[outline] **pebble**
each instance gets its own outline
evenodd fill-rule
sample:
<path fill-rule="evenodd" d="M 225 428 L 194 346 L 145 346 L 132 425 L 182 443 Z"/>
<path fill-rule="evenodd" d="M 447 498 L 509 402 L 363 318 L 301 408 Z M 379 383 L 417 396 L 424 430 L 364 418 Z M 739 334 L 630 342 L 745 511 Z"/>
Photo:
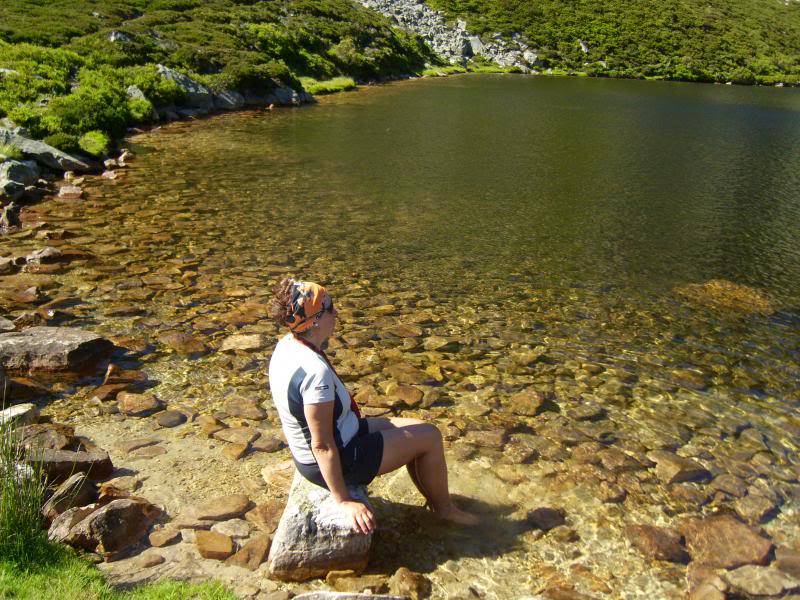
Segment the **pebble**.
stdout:
<path fill-rule="evenodd" d="M 172 526 L 168 526 L 154 531 L 150 534 L 149 539 L 150 544 L 155 547 L 163 547 L 172 544 L 181 540 L 181 534 L 178 528 Z"/>
<path fill-rule="evenodd" d="M 163 403 L 152 394 L 146 393 L 141 394 L 126 392 L 120 392 L 117 396 L 117 400 L 120 413 L 134 417 L 143 417 L 148 416 L 163 409 Z"/>
<path fill-rule="evenodd" d="M 179 426 L 187 421 L 186 415 L 179 411 L 173 410 L 167 410 L 156 415 L 156 422 L 162 427 L 167 428 L 171 428 Z"/>
<path fill-rule="evenodd" d="M 231 537 L 235 539 L 241 539 L 249 536 L 253 529 L 253 525 L 245 519 L 238 518 L 217 523 L 211 527 L 211 531 L 223 534 Z"/>
<path fill-rule="evenodd" d="M 224 560 L 233 554 L 235 549 L 234 543 L 231 537 L 219 533 L 202 530 L 195 530 L 195 541 L 200 555 L 204 558 L 218 560 Z"/>

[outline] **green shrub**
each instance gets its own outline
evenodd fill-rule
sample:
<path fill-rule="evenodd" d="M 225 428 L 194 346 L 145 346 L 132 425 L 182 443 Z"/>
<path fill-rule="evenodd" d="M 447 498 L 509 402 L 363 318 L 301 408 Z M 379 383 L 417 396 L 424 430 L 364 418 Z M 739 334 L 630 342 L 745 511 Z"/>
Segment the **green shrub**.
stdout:
<path fill-rule="evenodd" d="M 128 98 L 128 110 L 133 122 L 148 122 L 152 120 L 154 107 L 148 99 L 134 98 Z"/>
<path fill-rule="evenodd" d="M 125 89 L 115 71 L 108 69 L 101 71 L 81 71 L 77 88 L 70 94 L 54 98 L 48 105 L 42 119 L 43 126 L 51 133 L 62 132 L 78 135 L 94 130 L 104 131 L 115 137 L 122 135 L 131 119 L 127 104 L 128 98 Z"/>
<path fill-rule="evenodd" d="M 58 149 L 68 153 L 80 151 L 79 140 L 77 136 L 59 132 L 45 137 L 42 141 Z"/>
<path fill-rule="evenodd" d="M 33 137 L 41 137 L 49 133 L 42 122 L 43 116 L 45 112 L 45 107 L 40 106 L 27 102 L 25 103 L 19 103 L 11 107 L 7 112 L 8 117 L 18 125 L 27 128 Z"/>
<path fill-rule="evenodd" d="M 108 154 L 111 142 L 110 137 L 101 131 L 95 130 L 94 131 L 90 131 L 81 136 L 78 142 L 81 149 L 92 156 L 100 157 Z"/>

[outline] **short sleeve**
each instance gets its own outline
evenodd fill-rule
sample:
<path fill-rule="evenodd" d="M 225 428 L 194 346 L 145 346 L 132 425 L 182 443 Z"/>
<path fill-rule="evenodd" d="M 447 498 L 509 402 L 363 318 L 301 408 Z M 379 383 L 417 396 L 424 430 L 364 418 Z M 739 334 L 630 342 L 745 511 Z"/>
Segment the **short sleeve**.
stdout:
<path fill-rule="evenodd" d="M 303 399 L 303 404 L 315 404 L 333 401 L 335 398 L 335 382 L 332 371 L 323 365 L 321 368 L 315 370 L 306 375 L 302 382 L 300 391 Z"/>

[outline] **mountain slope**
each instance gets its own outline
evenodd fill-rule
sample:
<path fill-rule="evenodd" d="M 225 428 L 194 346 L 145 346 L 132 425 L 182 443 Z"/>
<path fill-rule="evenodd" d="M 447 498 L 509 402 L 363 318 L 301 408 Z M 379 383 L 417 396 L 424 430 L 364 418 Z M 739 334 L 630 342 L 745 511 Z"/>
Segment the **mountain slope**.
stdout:
<path fill-rule="evenodd" d="M 77 137 L 95 129 L 119 137 L 127 126 L 147 120 L 152 113 L 152 104 L 163 105 L 180 100 L 180 91 L 156 72 L 156 63 L 183 70 L 212 88 L 262 93 L 280 83 L 300 89 L 299 76 L 324 79 L 342 75 L 365 79 L 420 71 L 433 57 L 420 39 L 393 26 L 388 19 L 349 0 L 4 0 L 0 5 L 0 117 L 7 116 L 37 137 L 58 136 L 50 141 L 63 149 L 75 145 Z M 125 90 L 133 84 L 144 92 L 145 100 L 128 97 Z"/>
<path fill-rule="evenodd" d="M 698 81 L 734 81 L 740 83 L 800 83 L 800 2 L 771 0 L 583 0 L 427 0 L 430 5 L 445 12 L 449 17 L 466 19 L 472 31 L 482 34 L 500 33 L 509 36 L 516 32 L 524 35 L 550 67 L 607 76 L 668 78 Z M 585 42 L 588 52 L 582 50 L 580 41 Z"/>

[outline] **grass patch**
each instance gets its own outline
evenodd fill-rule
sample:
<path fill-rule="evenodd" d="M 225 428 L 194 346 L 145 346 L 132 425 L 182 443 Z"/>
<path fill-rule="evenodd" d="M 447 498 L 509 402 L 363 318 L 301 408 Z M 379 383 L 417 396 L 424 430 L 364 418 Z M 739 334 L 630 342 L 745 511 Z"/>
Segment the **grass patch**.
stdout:
<path fill-rule="evenodd" d="M 116 591 L 105 581 L 101 572 L 69 548 L 48 542 L 41 513 L 46 490 L 41 471 L 33 469 L 23 474 L 17 466 L 23 456 L 17 446 L 17 436 L 9 423 L 0 423 L 0 598 L 19 600 L 69 600 L 79 598 L 83 600 L 235 600 L 235 596 L 220 583 L 211 582 L 200 585 L 190 585 L 179 582 L 166 581 L 141 587 L 128 591 Z"/>
<path fill-rule="evenodd" d="M 322 81 L 318 81 L 312 78 L 306 77 L 301 77 L 300 80 L 305 90 L 314 95 L 321 95 L 353 90 L 357 88 L 356 82 L 352 77 L 340 76 L 334 78 Z"/>
<path fill-rule="evenodd" d="M 454 74 L 465 73 L 467 72 L 467 68 L 460 65 L 445 65 L 441 66 L 434 66 L 426 68 L 422 71 L 421 75 L 425 77 L 440 77 Z"/>
<path fill-rule="evenodd" d="M 69 600 L 73 599 L 90 600 L 235 600 L 235 595 L 218 582 L 190 585 L 182 582 L 166 581 L 150 584 L 126 591 L 115 590 L 107 583 L 99 570 L 67 548 L 50 545 L 48 554 L 40 565 L 23 567 L 11 561 L 0 560 L 0 598 L 19 600 Z"/>
<path fill-rule="evenodd" d="M 4 159 L 17 160 L 21 160 L 23 157 L 21 150 L 16 146 L 12 144 L 8 144 L 0 143 L 0 154 L 6 158 Z"/>

